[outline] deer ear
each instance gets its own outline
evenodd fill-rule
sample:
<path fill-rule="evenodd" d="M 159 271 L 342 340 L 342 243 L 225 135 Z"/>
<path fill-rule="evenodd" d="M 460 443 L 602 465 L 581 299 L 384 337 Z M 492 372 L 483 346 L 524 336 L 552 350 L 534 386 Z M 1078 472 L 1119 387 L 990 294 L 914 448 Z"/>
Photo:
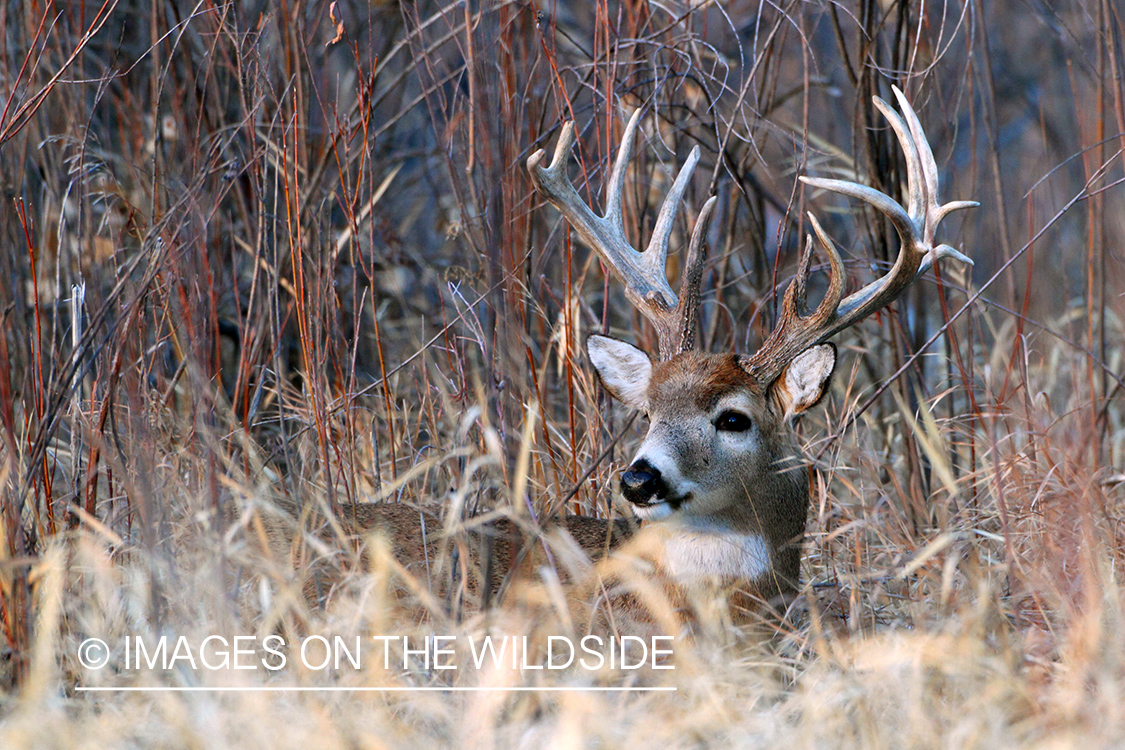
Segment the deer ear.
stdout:
<path fill-rule="evenodd" d="M 827 391 L 836 363 L 837 350 L 834 344 L 824 344 L 809 348 L 793 359 L 772 387 L 781 403 L 787 421 L 815 406 L 822 398 Z"/>
<path fill-rule="evenodd" d="M 612 396 L 629 407 L 643 411 L 647 404 L 647 393 L 652 371 L 652 364 L 647 354 L 641 350 L 623 341 L 600 335 L 590 335 L 585 342 L 589 357 L 602 383 Z"/>

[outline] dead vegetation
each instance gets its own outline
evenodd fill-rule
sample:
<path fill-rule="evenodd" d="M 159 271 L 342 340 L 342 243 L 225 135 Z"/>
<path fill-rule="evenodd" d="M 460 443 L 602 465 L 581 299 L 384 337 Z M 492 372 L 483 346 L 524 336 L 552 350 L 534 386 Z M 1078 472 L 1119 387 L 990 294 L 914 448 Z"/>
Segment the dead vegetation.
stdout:
<path fill-rule="evenodd" d="M 0 279 L 0 745 L 7 747 L 279 747 L 689 745 L 848 747 L 1114 747 L 1125 743 L 1125 592 L 1125 453 L 1123 284 L 1125 99 L 1121 9 L 1105 0 L 1058 8 L 996 3 L 388 3 L 105 3 L 4 2 L 0 7 Z M 896 83 L 909 95 L 931 137 L 947 197 L 974 197 L 983 207 L 944 226 L 947 239 L 977 262 L 971 273 L 935 273 L 895 309 L 838 337 L 842 359 L 830 397 L 799 426 L 816 477 L 803 572 L 805 613 L 767 641 L 725 630 L 675 647 L 675 670 L 436 670 L 417 654 L 405 671 L 368 658 L 361 669 L 157 670 L 122 669 L 127 637 L 279 636 L 292 645 L 307 635 L 577 636 L 548 567 L 541 588 L 483 615 L 468 601 L 432 596 L 425 577 L 399 571 L 385 543 L 323 531 L 328 504 L 382 500 L 427 506 L 454 529 L 482 514 L 606 513 L 610 488 L 640 429 L 599 390 L 580 347 L 588 332 L 611 331 L 654 351 L 657 338 L 554 213 L 536 199 L 524 163 L 572 118 L 579 127 L 572 177 L 583 197 L 598 202 L 626 107 L 648 111 L 625 199 L 626 224 L 646 239 L 675 169 L 695 144 L 703 154 L 674 231 L 669 276 L 677 277 L 693 214 L 716 194 L 698 337 L 701 349 L 752 351 L 769 330 L 814 207 L 842 249 L 853 288 L 883 272 L 895 235 L 880 217 L 802 188 L 798 174 L 856 179 L 898 196 L 905 181 L 895 141 L 869 103 Z M 77 692 L 76 686 L 318 688 L 303 692 Z M 307 604 L 303 572 L 317 564 L 340 574 L 320 607 Z M 110 644 L 113 667 L 84 669 L 78 646 L 92 636 Z M 675 692 L 518 692 L 512 687 L 675 687 Z M 319 688 L 495 687 L 482 692 L 329 692 Z M 303 531 L 287 550 L 265 544 L 266 527 L 280 521 Z"/>

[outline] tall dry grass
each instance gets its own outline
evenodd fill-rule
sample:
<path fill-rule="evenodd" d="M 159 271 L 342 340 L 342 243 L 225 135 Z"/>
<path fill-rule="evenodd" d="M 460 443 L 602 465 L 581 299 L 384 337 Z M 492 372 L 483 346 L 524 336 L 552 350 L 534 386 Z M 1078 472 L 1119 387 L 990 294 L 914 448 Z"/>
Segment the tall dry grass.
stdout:
<path fill-rule="evenodd" d="M 1125 100 L 1121 10 L 1106 0 L 1050 8 L 1009 3 L 429 3 L 425 2 L 9 3 L 0 4 L 0 233 L 0 488 L 0 747 L 587 745 L 657 742 L 678 745 L 925 747 L 1121 746 L 1125 739 L 1125 625 L 1120 576 L 1125 470 L 1123 284 Z M 401 575 L 385 545 L 361 559 L 356 541 L 317 529 L 327 503 L 380 500 L 428 505 L 457 524 L 486 511 L 602 513 L 640 428 L 599 390 L 581 351 L 586 333 L 606 330 L 654 349 L 655 339 L 591 256 L 532 192 L 523 163 L 573 118 L 581 131 L 575 182 L 596 203 L 627 107 L 648 111 L 626 203 L 636 241 L 649 236 L 657 204 L 693 144 L 704 154 L 685 202 L 691 210 L 717 194 L 699 339 L 707 350 L 753 349 L 768 332 L 812 209 L 847 250 L 853 284 L 880 274 L 897 247 L 880 217 L 800 189 L 798 173 L 849 177 L 898 195 L 904 182 L 901 155 L 870 100 L 899 84 L 919 110 L 942 171 L 943 197 L 981 200 L 980 210 L 948 222 L 941 235 L 977 261 L 971 272 L 944 267 L 896 308 L 838 337 L 843 356 L 830 399 L 799 427 L 815 474 L 801 617 L 768 639 L 728 631 L 676 644 L 675 671 L 531 672 L 411 669 L 236 671 L 120 669 L 126 637 L 303 636 L 574 633 L 547 580 L 538 606 L 513 601 L 486 615 L 431 596 L 422 581 Z M 78 692 L 75 687 L 495 687 L 489 692 Z M 342 582 L 310 607 L 300 575 L 311 564 L 337 568 Z M 91 636 L 109 643 L 116 666 L 95 672 L 78 663 L 78 645 Z M 511 687 L 676 687 L 675 693 L 516 692 Z M 284 551 L 261 541 L 272 522 L 301 531 Z"/>

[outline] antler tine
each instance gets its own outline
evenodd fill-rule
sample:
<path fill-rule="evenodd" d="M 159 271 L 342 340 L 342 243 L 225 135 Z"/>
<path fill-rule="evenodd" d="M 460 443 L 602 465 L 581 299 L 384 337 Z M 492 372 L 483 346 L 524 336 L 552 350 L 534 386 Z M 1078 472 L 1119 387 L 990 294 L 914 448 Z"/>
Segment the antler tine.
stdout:
<path fill-rule="evenodd" d="M 677 307 L 680 324 L 678 351 L 683 352 L 692 349 L 694 345 L 695 327 L 700 298 L 699 289 L 703 274 L 705 255 L 705 240 L 712 213 L 718 199 L 712 195 L 701 209 L 692 232 L 687 258 L 685 262 L 680 291 L 680 297 Z"/>
<path fill-rule="evenodd" d="M 776 379 L 792 359 L 808 348 L 824 340 L 839 329 L 834 326 L 838 318 L 837 313 L 845 287 L 845 277 L 842 261 L 837 250 L 814 216 L 809 212 L 808 217 L 816 237 L 829 259 L 829 286 L 823 299 L 812 314 L 805 315 L 805 292 L 811 265 L 813 235 L 808 235 L 796 278 L 787 289 L 783 298 L 779 318 L 770 336 L 752 356 L 742 356 L 741 366 L 765 385 Z"/>
<path fill-rule="evenodd" d="M 669 359 L 690 344 L 691 338 L 684 335 L 685 325 L 694 325 L 694 314 L 672 290 L 665 275 L 668 246 L 676 213 L 700 156 L 699 146 L 693 148 L 660 208 L 650 241 L 643 252 L 638 252 L 629 244 L 624 231 L 622 205 L 625 175 L 632 151 L 641 112 L 637 109 L 628 121 L 607 185 L 605 216 L 598 216 L 579 196 L 567 175 L 567 162 L 575 141 L 574 122 L 565 123 L 549 167 L 543 165 L 546 153 L 541 149 L 529 157 L 527 167 L 537 191 L 561 212 L 588 246 L 595 250 L 606 264 L 623 281 L 628 298 L 650 321 L 657 330 L 661 359 Z M 700 231 L 700 256 L 702 249 L 702 232 L 710 212 L 710 202 L 700 215 L 695 228 Z M 698 278 L 693 291 L 688 282 L 684 288 L 697 303 Z M 685 271 L 692 271 L 693 263 L 690 257 Z M 696 257 L 695 264 L 701 266 L 701 261 Z"/>
<path fill-rule="evenodd" d="M 916 225 L 924 221 L 928 201 L 932 199 L 936 186 L 936 163 L 932 173 L 924 175 L 923 161 L 917 145 L 917 134 L 913 127 L 909 128 L 903 118 L 882 98 L 875 96 L 873 100 L 874 105 L 887 120 L 903 148 L 907 167 L 907 214 Z M 930 162 L 934 160 L 930 151 Z"/>
<path fill-rule="evenodd" d="M 980 205 L 977 201 L 953 201 L 942 206 L 938 197 L 938 173 L 935 159 L 916 112 L 897 86 L 892 86 L 893 92 L 901 107 L 915 147 L 919 169 L 924 180 L 925 194 L 927 198 L 925 209 L 929 221 L 926 226 L 930 231 L 925 240 L 932 242 L 934 233 L 940 221 L 953 211 L 976 207 Z M 964 262 L 972 264 L 971 260 L 954 250 L 950 257 L 957 257 Z M 883 113 L 894 111 L 884 102 L 877 100 Z M 948 257 L 942 253 L 939 257 Z"/>
<path fill-rule="evenodd" d="M 892 90 L 903 111 L 902 118 L 881 98 L 874 96 L 874 103 L 889 121 L 903 148 L 907 162 L 909 211 L 903 209 L 901 205 L 878 190 L 851 182 L 801 176 L 801 181 L 812 186 L 832 191 L 865 201 L 888 216 L 903 242 L 904 251 L 925 253 L 919 263 L 918 274 L 925 273 L 937 260 L 949 256 L 972 265 L 972 260 L 945 243 L 934 247 L 932 243 L 938 226 L 945 217 L 954 211 L 980 206 L 976 201 L 954 201 L 942 206 L 938 199 L 938 179 L 936 163 L 929 144 L 916 113 L 899 88 L 893 85 Z M 871 284 L 855 296 L 868 290 Z"/>
<path fill-rule="evenodd" d="M 978 206 L 974 201 L 957 201 L 942 205 L 937 200 L 938 186 L 936 162 L 916 114 L 899 89 L 892 87 L 903 112 L 902 117 L 876 96 L 873 101 L 890 123 L 906 155 L 908 180 L 908 209 L 876 189 L 852 182 L 801 176 L 800 180 L 806 184 L 846 195 L 868 203 L 886 215 L 900 236 L 901 248 L 894 265 L 887 274 L 842 300 L 837 297 L 829 310 L 826 305 L 836 289 L 842 290 L 843 275 L 835 248 L 810 213 L 814 233 L 829 255 L 832 271 L 829 293 L 813 315 L 801 317 L 796 313 L 797 297 L 802 297 L 807 274 L 807 255 L 811 247 L 811 238 L 798 278 L 787 291 L 778 325 L 759 351 L 743 365 L 761 380 L 769 382 L 778 377 L 792 357 L 821 342 L 896 300 L 911 283 L 942 257 L 952 257 L 972 265 L 972 260 L 948 245 L 932 245 L 939 222 L 952 211 Z"/>
<path fill-rule="evenodd" d="M 623 214 L 622 207 L 623 201 L 624 179 L 627 168 L 632 152 L 641 109 L 637 108 L 632 114 L 624 130 L 609 180 L 606 187 L 606 220 L 617 226 L 623 226 Z"/>
<path fill-rule="evenodd" d="M 688 184 L 700 158 L 700 146 L 694 146 L 662 204 L 657 216 L 650 241 L 643 255 L 647 260 L 654 276 L 664 277 L 670 236 L 673 229 L 673 224 Z"/>

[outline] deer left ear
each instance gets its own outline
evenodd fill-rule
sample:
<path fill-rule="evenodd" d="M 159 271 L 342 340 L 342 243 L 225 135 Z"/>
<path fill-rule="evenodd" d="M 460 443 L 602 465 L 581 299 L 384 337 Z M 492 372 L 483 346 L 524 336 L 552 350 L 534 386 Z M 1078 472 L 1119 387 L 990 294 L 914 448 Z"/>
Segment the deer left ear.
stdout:
<path fill-rule="evenodd" d="M 793 359 L 772 387 L 783 408 L 786 422 L 816 405 L 827 391 L 836 363 L 837 350 L 834 344 L 824 344 L 809 348 Z"/>
<path fill-rule="evenodd" d="M 602 383 L 612 396 L 633 409 L 644 410 L 647 404 L 647 394 L 652 372 L 652 362 L 643 351 L 625 342 L 607 336 L 591 335 L 586 340 L 588 355 Z"/>

